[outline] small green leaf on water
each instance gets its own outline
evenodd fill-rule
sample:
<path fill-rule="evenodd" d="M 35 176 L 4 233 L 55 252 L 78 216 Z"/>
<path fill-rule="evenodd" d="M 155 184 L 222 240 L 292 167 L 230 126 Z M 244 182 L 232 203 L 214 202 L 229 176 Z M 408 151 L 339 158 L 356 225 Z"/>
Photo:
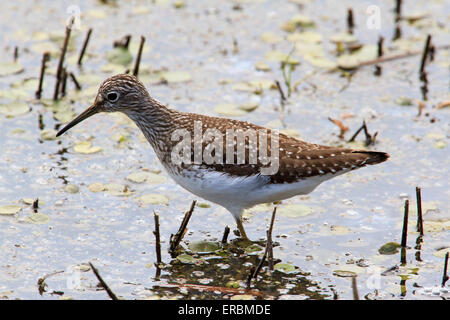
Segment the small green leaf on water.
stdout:
<path fill-rule="evenodd" d="M 103 187 L 105 187 L 105 193 L 106 193 L 113 196 L 126 196 L 132 193 L 128 190 L 127 186 L 119 184 L 113 183 L 110 184 L 107 184 Z"/>
<path fill-rule="evenodd" d="M 40 134 L 42 139 L 47 141 L 50 140 L 55 140 L 56 138 L 56 131 L 52 129 L 44 129 L 46 130 L 42 130 Z"/>
<path fill-rule="evenodd" d="M 139 171 L 140 172 L 136 172 L 129 174 L 126 178 L 126 179 L 136 183 L 142 183 L 147 180 L 148 174 L 149 173 L 145 172 Z"/>
<path fill-rule="evenodd" d="M 332 225 L 330 228 L 330 232 L 335 235 L 345 235 L 349 234 L 351 230 L 349 228 L 344 226 Z"/>
<path fill-rule="evenodd" d="M 140 171 L 129 174 L 126 178 L 126 179 L 136 183 L 141 183 L 146 182 L 154 184 L 157 184 L 166 182 L 166 178 L 164 176 L 149 172 Z"/>
<path fill-rule="evenodd" d="M 13 205 L 2 205 L 4 206 L 0 206 L 0 215 L 12 215 L 18 213 L 22 208 L 21 206 Z"/>
<path fill-rule="evenodd" d="M 287 217 L 292 218 L 303 217 L 311 214 L 314 212 L 313 208 L 307 206 L 302 204 L 288 204 L 286 205 L 282 205 L 278 207 L 277 212 L 277 216 Z"/>
<path fill-rule="evenodd" d="M 138 198 L 139 201 L 143 204 L 150 204 L 157 205 L 159 204 L 164 205 L 168 205 L 169 201 L 169 199 L 163 195 L 157 194 L 148 194 Z"/>
<path fill-rule="evenodd" d="M 175 0 L 173 6 L 177 9 L 178 9 L 182 8 L 186 6 L 185 2 L 181 0 Z"/>
<path fill-rule="evenodd" d="M 231 281 L 231 280 L 227 282 L 225 286 L 228 288 L 239 288 L 240 286 L 240 285 L 239 281 Z"/>
<path fill-rule="evenodd" d="M 261 35 L 261 39 L 265 42 L 270 44 L 274 44 L 282 41 L 284 39 L 278 35 L 274 33 L 270 32 L 266 32 Z"/>
<path fill-rule="evenodd" d="M 132 55 L 131 54 L 127 49 L 119 47 L 117 47 L 108 52 L 107 51 L 106 59 L 111 63 L 120 65 L 125 66 L 129 64 L 133 59 Z"/>
<path fill-rule="evenodd" d="M 259 104 L 255 102 L 249 102 L 239 105 L 239 109 L 243 110 L 244 111 L 249 112 L 253 111 L 258 108 Z"/>
<path fill-rule="evenodd" d="M 271 70 L 270 66 L 267 64 L 263 62 L 257 62 L 255 65 L 255 69 L 259 71 L 263 71 L 266 72 Z"/>
<path fill-rule="evenodd" d="M 278 263 L 274 265 L 274 269 L 284 273 L 292 273 L 297 272 L 297 271 L 296 267 L 290 264 L 282 263 Z"/>
<path fill-rule="evenodd" d="M 97 146 L 93 147 L 91 142 L 89 141 L 79 141 L 74 147 L 74 151 L 78 153 L 87 154 L 92 154 L 98 152 L 102 150 L 103 149 Z"/>
<path fill-rule="evenodd" d="M 399 250 L 398 250 L 401 246 L 401 245 L 395 242 L 389 242 L 380 247 L 378 251 L 380 254 L 387 255 L 391 255 L 397 253 L 398 253 Z"/>
<path fill-rule="evenodd" d="M 88 189 L 92 192 L 100 192 L 105 190 L 105 186 L 101 183 L 94 183 L 90 185 L 89 185 Z"/>
<path fill-rule="evenodd" d="M 439 149 L 444 149 L 446 147 L 446 143 L 443 141 L 440 141 L 436 142 L 434 146 Z"/>
<path fill-rule="evenodd" d="M 352 271 L 344 270 L 334 270 L 333 273 L 333 275 L 341 277 L 352 277 L 356 276 L 356 273 Z"/>
<path fill-rule="evenodd" d="M 399 105 L 404 106 L 412 106 L 413 104 L 413 103 L 412 99 L 411 99 L 407 97 L 398 97 L 394 102 Z"/>
<path fill-rule="evenodd" d="M 183 71 L 173 71 L 169 72 L 163 72 L 161 76 L 163 77 L 161 78 L 169 83 L 177 83 L 190 81 L 192 79 L 191 75 L 187 72 Z"/>
<path fill-rule="evenodd" d="M 450 253 L 450 248 L 445 248 L 434 252 L 433 255 L 440 258 L 444 258 L 447 253 Z"/>
<path fill-rule="evenodd" d="M 17 116 L 25 114 L 29 112 L 30 111 L 30 107 L 25 103 L 24 103 L 16 101 L 8 104 L 4 104 L 0 105 L 0 113 L 3 114 L 7 116 Z"/>
<path fill-rule="evenodd" d="M 29 216 L 24 218 L 22 221 L 27 223 L 36 224 L 45 224 L 49 222 L 50 220 L 50 219 L 47 215 L 40 213 L 34 213 Z"/>
<path fill-rule="evenodd" d="M 189 244 L 188 247 L 191 251 L 198 253 L 210 253 L 220 249 L 221 247 L 219 243 L 218 242 L 202 241 L 197 241 Z"/>
<path fill-rule="evenodd" d="M 199 260 L 187 254 L 181 254 L 177 256 L 177 261 L 178 259 L 181 263 L 190 264 L 194 264 L 194 263 Z"/>
<path fill-rule="evenodd" d="M 19 63 L 9 62 L 0 62 L 0 77 L 18 73 L 22 72 L 24 69 Z"/>
<path fill-rule="evenodd" d="M 74 184 L 69 184 L 65 186 L 64 190 L 69 193 L 77 193 L 79 191 L 79 187 Z"/>
<path fill-rule="evenodd" d="M 264 248 L 257 244 L 253 244 L 245 248 L 245 251 L 248 253 L 252 253 L 262 251 Z"/>
<path fill-rule="evenodd" d="M 210 208 L 211 206 L 210 204 L 206 203 L 197 203 L 197 207 L 202 208 Z"/>

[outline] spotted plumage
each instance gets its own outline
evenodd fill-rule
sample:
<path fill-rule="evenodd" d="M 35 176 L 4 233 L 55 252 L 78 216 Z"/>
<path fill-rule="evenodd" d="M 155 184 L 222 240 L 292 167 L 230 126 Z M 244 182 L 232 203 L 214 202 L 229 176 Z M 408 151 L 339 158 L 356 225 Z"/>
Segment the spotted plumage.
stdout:
<path fill-rule="evenodd" d="M 343 173 L 369 165 L 380 163 L 388 159 L 389 155 L 383 152 L 347 149 L 308 143 L 263 127 L 246 122 L 177 111 L 166 107 L 151 97 L 141 82 L 134 76 L 121 74 L 107 79 L 101 85 L 94 104 L 60 131 L 58 136 L 93 114 L 100 112 L 123 112 L 140 128 L 169 174 L 178 184 L 196 195 L 225 207 L 233 214 L 242 236 L 247 238 L 241 219 L 243 210 L 256 204 L 282 200 L 297 195 L 309 193 L 321 183 Z M 173 137 L 179 132 L 183 132 L 192 138 L 186 143 L 190 148 L 183 163 L 174 163 L 172 157 L 180 140 Z M 206 154 L 214 158 L 214 162 L 198 158 L 199 153 L 194 150 L 210 150 Z M 276 170 L 267 175 L 265 170 L 276 162 Z M 242 137 L 240 141 L 235 135 L 227 139 L 229 132 L 240 133 Z M 196 146 L 196 135 L 201 137 L 200 144 Z M 277 138 L 277 146 L 272 138 Z M 263 155 L 259 152 L 267 149 Z"/>

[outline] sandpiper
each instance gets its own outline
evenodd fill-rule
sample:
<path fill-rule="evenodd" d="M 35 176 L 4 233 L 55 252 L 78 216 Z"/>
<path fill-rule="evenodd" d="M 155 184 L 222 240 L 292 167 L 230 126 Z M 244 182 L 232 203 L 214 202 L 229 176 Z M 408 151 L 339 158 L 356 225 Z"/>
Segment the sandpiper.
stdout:
<path fill-rule="evenodd" d="M 161 162 L 174 181 L 195 195 L 222 206 L 232 213 L 242 238 L 248 239 L 242 223 L 242 211 L 257 204 L 280 201 L 298 195 L 308 194 L 324 181 L 358 168 L 383 162 L 389 158 L 388 153 L 334 147 L 308 143 L 263 127 L 246 122 L 229 119 L 182 112 L 168 108 L 151 97 L 145 87 L 136 77 L 126 74 L 120 74 L 106 79 L 101 85 L 93 104 L 58 132 L 58 136 L 92 115 L 101 112 L 123 112 L 140 128 Z"/>

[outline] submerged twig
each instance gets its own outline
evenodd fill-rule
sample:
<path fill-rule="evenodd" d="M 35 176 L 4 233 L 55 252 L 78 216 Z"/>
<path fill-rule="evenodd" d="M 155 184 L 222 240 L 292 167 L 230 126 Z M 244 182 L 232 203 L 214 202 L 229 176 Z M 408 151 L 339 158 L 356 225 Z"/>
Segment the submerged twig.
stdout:
<path fill-rule="evenodd" d="M 36 99 L 40 99 L 41 97 L 43 85 L 44 76 L 46 67 L 46 63 L 49 59 L 50 58 L 50 54 L 48 52 L 44 52 L 42 59 L 41 65 L 40 76 L 39 81 L 38 88 L 35 94 Z"/>
<path fill-rule="evenodd" d="M 156 267 L 158 268 L 162 261 L 161 256 L 161 245 L 160 241 L 159 216 L 155 211 L 154 213 L 155 231 L 153 231 L 154 235 L 155 235 L 156 245 L 156 252 L 157 258 Z"/>
<path fill-rule="evenodd" d="M 64 60 L 67 49 L 72 27 L 74 21 L 74 17 L 72 17 L 70 23 L 66 27 L 65 37 L 64 42 L 62 48 L 61 54 L 58 65 L 56 73 L 56 81 L 54 93 L 53 98 L 53 100 L 57 100 L 58 98 L 60 83 L 62 79 L 61 79 L 63 64 L 64 64 Z"/>
<path fill-rule="evenodd" d="M 274 207 L 274 209 L 272 215 L 270 224 L 269 229 L 267 232 L 267 242 L 266 246 L 268 254 L 268 262 L 269 270 L 272 271 L 273 271 L 274 268 L 273 249 L 272 237 L 273 227 L 275 219 L 277 207 Z"/>
<path fill-rule="evenodd" d="M 442 287 L 444 287 L 446 283 L 449 279 L 449 276 L 447 274 L 448 264 L 449 256 L 449 252 L 447 252 L 445 256 L 444 264 L 444 268 L 442 282 Z"/>
<path fill-rule="evenodd" d="M 358 135 L 363 129 L 365 134 L 366 139 L 365 141 L 365 145 L 368 146 L 375 143 L 376 138 L 378 134 L 378 132 L 375 132 L 372 136 L 368 131 L 367 126 L 365 120 L 363 120 L 363 124 L 362 125 L 354 134 L 350 139 L 348 142 L 353 142 Z"/>
<path fill-rule="evenodd" d="M 92 28 L 91 27 L 88 31 L 85 39 L 81 50 L 79 56 L 77 64 L 81 66 L 83 57 L 84 57 L 85 52 L 90 38 L 92 32 Z"/>
<path fill-rule="evenodd" d="M 94 274 L 97 278 L 100 284 L 105 290 L 110 298 L 113 300 L 118 300 L 117 296 L 114 293 L 103 279 L 100 275 L 98 271 L 90 261 L 89 264 Z"/>
<path fill-rule="evenodd" d="M 67 77 L 67 73 L 66 68 L 63 68 L 61 74 L 61 83 L 62 81 L 61 90 L 61 97 L 64 97 L 66 94 Z"/>
<path fill-rule="evenodd" d="M 280 101 L 283 106 L 285 102 L 286 101 L 286 97 L 282 88 L 279 81 L 277 80 L 275 80 L 275 83 L 280 94 Z"/>
<path fill-rule="evenodd" d="M 230 232 L 230 229 L 227 225 L 224 230 L 224 232 L 221 242 L 224 246 L 227 242 L 228 237 Z"/>
<path fill-rule="evenodd" d="M 250 288 L 252 279 L 256 280 L 259 273 L 267 257 L 269 256 L 269 269 L 273 271 L 273 255 L 272 234 L 273 228 L 276 212 L 277 207 L 274 207 L 269 228 L 267 231 L 267 241 L 265 251 L 257 267 L 252 269 L 247 279 L 247 288 Z"/>
<path fill-rule="evenodd" d="M 145 42 L 145 37 L 143 36 L 141 36 L 141 39 L 139 49 L 137 56 L 137 57 L 134 68 L 133 75 L 137 77 L 139 72 L 139 69 L 141 58 L 142 53 L 144 44 Z"/>
<path fill-rule="evenodd" d="M 131 39 L 131 35 L 127 35 L 122 38 L 122 39 L 115 41 L 114 40 L 113 47 L 119 47 L 124 49 L 128 49 L 129 44 Z"/>
<path fill-rule="evenodd" d="M 48 274 L 44 275 L 43 277 L 38 279 L 37 283 L 38 287 L 38 291 L 41 296 L 42 296 L 43 293 L 47 291 L 46 290 L 45 288 L 47 285 L 45 281 L 48 278 L 54 275 L 64 273 L 64 270 L 60 271 L 58 271 Z"/>
<path fill-rule="evenodd" d="M 356 275 L 352 277 L 352 286 L 353 300 L 359 300 L 359 297 L 357 285 L 357 277 Z"/>
<path fill-rule="evenodd" d="M 422 209 L 421 190 L 419 187 L 416 187 L 416 192 L 417 210 L 417 232 L 421 233 L 420 234 L 420 236 L 423 236 L 424 235 L 423 224 Z"/>
<path fill-rule="evenodd" d="M 342 121 L 335 119 L 330 118 L 332 117 L 328 117 L 328 120 L 335 124 L 335 125 L 339 127 L 340 131 L 339 138 L 343 139 L 345 133 L 349 128 L 342 123 Z"/>
<path fill-rule="evenodd" d="M 169 253 L 173 256 L 179 244 L 183 238 L 187 230 L 187 225 L 194 210 L 196 204 L 196 200 L 193 200 L 190 209 L 186 212 L 182 222 L 179 228 L 179 229 L 175 235 L 172 234 L 170 238 L 170 244 Z"/>
<path fill-rule="evenodd" d="M 422 53 L 422 57 L 419 71 L 421 76 L 424 72 L 424 70 L 426 63 L 428 55 L 429 57 L 431 39 L 431 35 L 427 35 L 427 38 L 425 44 L 424 49 Z"/>
<path fill-rule="evenodd" d="M 404 53 L 387 56 L 385 56 L 378 58 L 361 62 L 358 66 L 359 67 L 371 65 L 386 62 L 404 58 L 406 58 L 418 55 L 424 52 L 421 50 L 419 51 L 408 51 Z M 437 47 L 435 48 L 437 49 L 448 49 L 450 48 L 450 44 L 449 44 Z"/>
<path fill-rule="evenodd" d="M 404 209 L 404 216 L 403 225 L 401 242 L 401 246 L 404 248 L 406 248 L 407 244 L 407 236 L 408 224 L 409 206 L 409 200 L 405 200 Z"/>
<path fill-rule="evenodd" d="M 81 90 L 81 87 L 75 76 L 71 71 L 69 75 L 76 88 L 76 90 Z"/>
<path fill-rule="evenodd" d="M 352 34 L 353 32 L 354 26 L 353 11 L 350 7 L 347 11 L 347 27 L 348 33 Z"/>

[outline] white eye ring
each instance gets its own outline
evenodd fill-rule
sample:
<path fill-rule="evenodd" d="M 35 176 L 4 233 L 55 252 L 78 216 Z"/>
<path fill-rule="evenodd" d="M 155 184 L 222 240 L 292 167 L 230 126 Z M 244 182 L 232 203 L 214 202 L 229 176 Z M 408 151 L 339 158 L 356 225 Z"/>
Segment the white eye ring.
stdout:
<path fill-rule="evenodd" d="M 107 96 L 108 101 L 112 102 L 116 102 L 118 100 L 119 96 L 118 92 L 112 91 L 108 93 Z"/>

